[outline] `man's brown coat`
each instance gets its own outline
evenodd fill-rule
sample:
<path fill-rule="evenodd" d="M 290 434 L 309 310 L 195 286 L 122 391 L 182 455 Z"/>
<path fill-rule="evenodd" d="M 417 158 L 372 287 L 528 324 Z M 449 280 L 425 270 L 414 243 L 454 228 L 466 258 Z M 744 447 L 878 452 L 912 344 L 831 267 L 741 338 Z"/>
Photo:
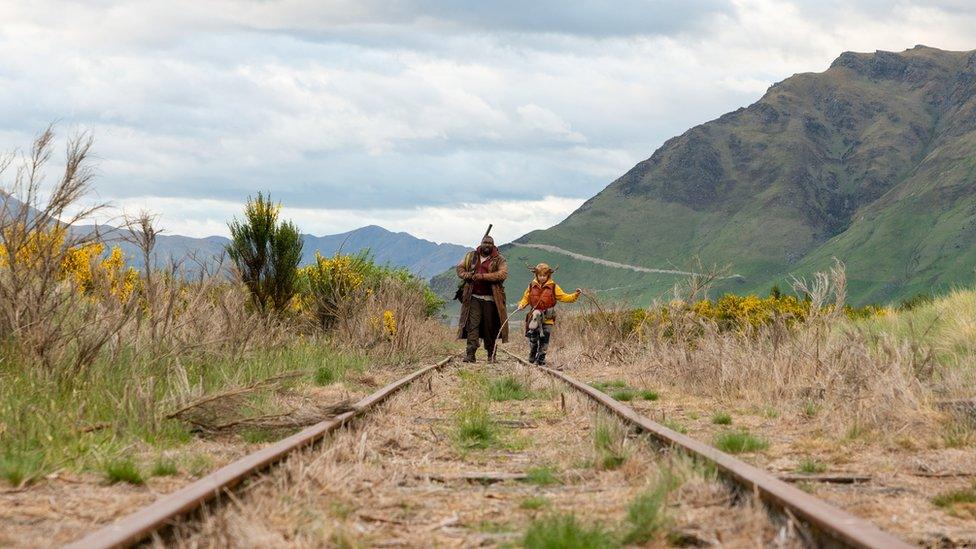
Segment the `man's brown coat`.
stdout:
<path fill-rule="evenodd" d="M 508 341 L 508 328 L 506 306 L 506 297 L 503 283 L 507 278 L 508 272 L 507 263 L 504 257 L 495 249 L 490 260 L 488 271 L 483 280 L 491 284 L 493 298 L 502 326 L 500 337 L 504 343 Z M 472 281 L 465 281 L 462 294 L 461 307 L 458 329 L 458 339 L 466 339 L 466 328 L 473 288 Z M 478 251 L 476 250 L 467 253 L 456 267 L 456 271 L 459 278 L 463 278 L 465 272 L 475 272 L 476 262 L 480 260 Z"/>

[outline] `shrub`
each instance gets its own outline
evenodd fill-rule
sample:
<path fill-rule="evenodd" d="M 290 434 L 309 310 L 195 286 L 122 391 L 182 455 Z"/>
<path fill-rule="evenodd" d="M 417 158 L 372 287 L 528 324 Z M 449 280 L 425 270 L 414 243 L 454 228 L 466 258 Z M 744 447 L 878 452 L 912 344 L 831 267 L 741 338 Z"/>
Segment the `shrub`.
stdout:
<path fill-rule="evenodd" d="M 897 308 L 900 311 L 910 311 L 933 302 L 934 298 L 931 294 L 922 292 L 924 293 L 918 293 L 900 302 Z"/>
<path fill-rule="evenodd" d="M 239 277 L 251 293 L 253 302 L 260 310 L 284 311 L 296 294 L 298 282 L 298 268 L 301 258 L 303 243 L 297 227 L 290 222 L 278 222 L 281 204 L 273 204 L 270 195 L 266 198 L 259 192 L 256 199 L 249 199 L 245 207 L 243 220 L 230 222 L 231 242 L 227 247 L 228 254 L 237 267 Z"/>
<path fill-rule="evenodd" d="M 408 270 L 377 265 L 367 251 L 346 255 L 338 253 L 328 258 L 316 253 L 315 262 L 300 269 L 298 273 L 301 296 L 294 305 L 300 311 L 310 311 L 323 329 L 332 329 L 340 319 L 350 317 L 355 307 L 361 307 L 368 297 L 374 295 L 385 284 L 393 284 L 395 292 L 417 295 L 420 300 L 420 313 L 426 318 L 432 317 L 443 305 L 443 301 L 433 293 L 425 282 L 415 277 Z M 385 332 L 388 337 L 394 337 L 399 331 L 396 315 L 392 310 L 386 309 L 375 320 L 375 327 Z"/>

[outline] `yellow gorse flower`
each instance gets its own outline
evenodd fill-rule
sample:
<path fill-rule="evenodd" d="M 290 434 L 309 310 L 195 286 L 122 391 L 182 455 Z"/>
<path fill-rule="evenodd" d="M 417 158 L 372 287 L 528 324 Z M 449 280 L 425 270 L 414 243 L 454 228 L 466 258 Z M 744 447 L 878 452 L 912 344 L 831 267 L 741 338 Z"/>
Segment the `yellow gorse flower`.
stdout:
<path fill-rule="evenodd" d="M 66 232 L 63 227 L 55 227 L 46 231 L 35 230 L 26 235 L 7 234 L 6 242 L 18 240 L 24 241 L 13 254 L 9 254 L 5 245 L 0 243 L 0 268 L 9 267 L 10 255 L 17 265 L 29 267 L 38 266 L 37 262 L 60 258 L 58 273 L 59 279 L 72 282 L 83 293 L 92 293 L 99 281 L 107 284 L 109 293 L 121 300 L 129 299 L 138 281 L 138 274 L 134 269 L 126 267 L 123 253 L 120 247 L 114 246 L 106 258 L 98 260 L 104 254 L 106 247 L 103 243 L 95 242 L 74 246 L 63 250 Z M 10 227 L 8 231 L 24 230 L 19 227 Z M 14 236 L 23 236 L 22 240 Z"/>
<path fill-rule="evenodd" d="M 395 336 L 397 332 L 397 322 L 395 317 L 393 311 L 389 310 L 385 310 L 383 313 L 383 325 L 386 332 L 391 338 Z"/>

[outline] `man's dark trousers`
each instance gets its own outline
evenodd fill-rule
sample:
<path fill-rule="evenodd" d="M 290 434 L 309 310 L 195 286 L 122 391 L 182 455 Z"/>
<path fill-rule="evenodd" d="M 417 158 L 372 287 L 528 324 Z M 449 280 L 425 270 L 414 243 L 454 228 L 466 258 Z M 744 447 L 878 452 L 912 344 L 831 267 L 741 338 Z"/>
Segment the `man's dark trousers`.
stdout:
<path fill-rule="evenodd" d="M 479 336 L 483 341 L 489 359 L 494 357 L 496 339 L 500 326 L 500 321 L 497 309 L 493 300 L 479 299 L 472 295 L 468 314 L 466 330 L 466 354 L 468 359 L 474 360 L 476 351 L 479 346 Z"/>

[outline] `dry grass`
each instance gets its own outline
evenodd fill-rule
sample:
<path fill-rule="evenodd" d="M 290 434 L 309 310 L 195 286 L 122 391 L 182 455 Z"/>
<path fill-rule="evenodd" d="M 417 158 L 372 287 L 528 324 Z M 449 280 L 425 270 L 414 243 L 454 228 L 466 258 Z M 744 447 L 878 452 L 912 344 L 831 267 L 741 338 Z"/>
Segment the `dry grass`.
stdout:
<path fill-rule="evenodd" d="M 842 306 L 844 278 L 842 269 L 836 269 L 808 288 L 817 303 L 826 304 L 827 298 L 836 295 L 836 305 L 789 327 L 784 320 L 749 330 L 726 330 L 695 315 L 683 305 L 691 300 L 678 298 L 667 304 L 652 305 L 651 309 L 665 308 L 669 311 L 664 322 L 646 322 L 639 331 L 626 331 L 625 314 L 607 314 L 607 306 L 592 303 L 584 314 L 563 320 L 553 344 L 554 356 L 563 359 L 568 365 L 601 364 L 610 369 L 622 368 L 637 384 L 652 378 L 655 383 L 681 388 L 682 393 L 707 397 L 727 407 L 770 406 L 785 410 L 830 409 L 830 413 L 816 416 L 822 429 L 842 433 L 857 430 L 881 435 L 914 433 L 923 438 L 936 431 L 942 417 L 931 404 L 939 395 L 960 392 L 971 375 L 939 364 L 933 351 L 914 339 L 870 332 L 836 312 Z"/>
<path fill-rule="evenodd" d="M 745 460 L 776 473 L 789 474 L 799 471 L 865 475 L 872 480 L 854 485 L 806 483 L 803 488 L 914 543 L 929 545 L 976 544 L 964 504 L 942 508 L 932 503 L 945 494 L 968 490 L 976 463 L 973 458 L 974 424 L 968 409 L 944 410 L 936 403 L 943 398 L 972 397 L 976 347 L 968 337 L 976 311 L 976 290 L 960 290 L 909 311 L 886 310 L 886 315 L 857 321 L 825 311 L 789 328 L 783 321 L 751 331 L 727 331 L 686 313 L 683 298 L 659 305 L 668 309 L 669 323 L 659 326 L 648 323 L 641 335 L 628 332 L 622 318 L 605 305 L 589 305 L 588 316 L 562 318 L 550 355 L 573 376 L 585 380 L 615 380 L 619 386 L 654 389 L 661 397 L 655 401 L 632 400 L 629 404 L 645 415 L 710 444 L 730 429 L 715 421 L 718 411 L 730 414 L 734 431 L 744 431 L 769 445 L 743 455 Z M 834 285 L 843 283 L 842 272 L 818 278 L 815 297 L 830 306 Z"/>
<path fill-rule="evenodd" d="M 568 526 L 563 534 L 578 543 L 582 534 L 599 530 L 603 540 L 616 547 L 625 540 L 663 543 L 668 536 L 722 541 L 733 545 L 774 540 L 776 531 L 762 512 L 736 503 L 724 485 L 683 458 L 663 458 L 645 438 L 625 436 L 618 423 L 611 429 L 622 436 L 612 441 L 629 459 L 613 471 L 591 467 L 600 454 L 593 441 L 596 427 L 616 421 L 596 412 L 589 400 L 567 392 L 563 410 L 559 396 L 562 388 L 511 361 L 501 366 L 540 397 L 496 402 L 487 395 L 493 377 L 483 369 L 461 377 L 450 371 L 435 375 L 429 393 L 425 382 L 412 387 L 350 431 L 344 431 L 320 448 L 292 457 L 283 467 L 252 483 L 234 502 L 207 515 L 201 523 L 184 525 L 177 537 L 178 546 L 319 546 L 323 543 L 336 546 L 468 546 L 531 542 L 543 534 L 533 525 L 550 517 L 575 517 L 576 526 Z M 504 438 L 513 444 L 483 448 L 460 448 L 453 444 L 454 416 L 479 385 L 485 390 L 479 398 L 488 406 L 491 420 L 508 426 Z M 462 479 L 464 475 L 502 473 L 526 474 L 535 471 L 526 481 L 479 482 Z M 472 382 L 472 375 L 488 377 L 485 383 Z"/>

